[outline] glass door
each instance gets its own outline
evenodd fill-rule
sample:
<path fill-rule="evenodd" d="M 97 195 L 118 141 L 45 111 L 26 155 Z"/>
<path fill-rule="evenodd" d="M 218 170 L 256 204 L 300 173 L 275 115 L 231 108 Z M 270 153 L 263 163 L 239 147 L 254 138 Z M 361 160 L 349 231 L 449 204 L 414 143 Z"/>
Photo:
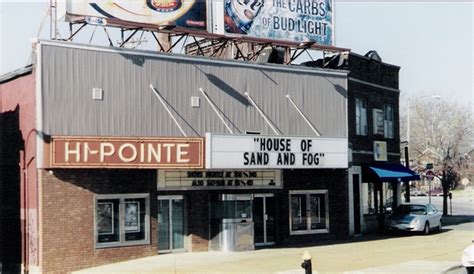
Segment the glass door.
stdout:
<path fill-rule="evenodd" d="M 253 201 L 253 213 L 255 246 L 269 245 L 274 244 L 275 240 L 275 203 L 273 194 L 255 194 Z"/>
<path fill-rule="evenodd" d="M 184 214 L 184 200 L 182 195 L 177 195 L 173 196 L 158 196 L 158 253 L 170 252 L 185 251 L 184 242 L 185 229 Z"/>
<path fill-rule="evenodd" d="M 301 191 L 290 191 L 290 235 L 306 234 L 326 232 L 329 232 L 329 222 L 328 207 L 327 190 L 303 190 Z"/>

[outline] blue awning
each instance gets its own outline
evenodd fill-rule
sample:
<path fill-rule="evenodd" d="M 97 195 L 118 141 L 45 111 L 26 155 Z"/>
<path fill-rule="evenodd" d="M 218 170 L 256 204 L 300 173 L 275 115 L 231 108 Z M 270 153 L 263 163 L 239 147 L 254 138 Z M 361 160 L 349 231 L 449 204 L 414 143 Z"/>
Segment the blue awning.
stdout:
<path fill-rule="evenodd" d="M 409 181 L 420 180 L 420 176 L 415 172 L 411 170 L 400 164 L 373 164 L 368 166 L 366 169 L 365 179 L 369 181 L 386 182 L 404 182 Z"/>

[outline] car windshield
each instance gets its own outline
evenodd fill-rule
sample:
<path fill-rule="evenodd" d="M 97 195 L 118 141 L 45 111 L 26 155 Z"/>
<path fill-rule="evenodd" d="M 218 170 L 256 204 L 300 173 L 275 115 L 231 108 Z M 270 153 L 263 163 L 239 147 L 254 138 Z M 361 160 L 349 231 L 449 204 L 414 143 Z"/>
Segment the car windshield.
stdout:
<path fill-rule="evenodd" d="M 402 214 L 400 215 L 408 214 L 421 215 L 425 215 L 426 213 L 426 207 L 421 205 L 399 205 L 401 206 L 397 207 L 394 213 L 397 214 Z"/>

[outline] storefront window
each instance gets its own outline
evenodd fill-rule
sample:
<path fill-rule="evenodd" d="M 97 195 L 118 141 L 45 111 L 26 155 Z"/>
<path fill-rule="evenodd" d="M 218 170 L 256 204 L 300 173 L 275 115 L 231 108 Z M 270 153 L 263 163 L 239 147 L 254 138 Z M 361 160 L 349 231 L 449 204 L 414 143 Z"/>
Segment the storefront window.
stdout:
<path fill-rule="evenodd" d="M 329 224 L 328 205 L 327 190 L 311 190 L 309 191 L 290 191 L 290 234 L 305 234 L 325 232 L 329 232 Z"/>
<path fill-rule="evenodd" d="M 374 214 L 379 213 L 380 205 L 375 204 L 380 202 L 381 198 L 380 191 L 376 191 L 375 184 L 373 183 L 362 183 L 363 207 L 363 214 Z M 383 204 L 383 208 L 384 212 L 389 208 L 393 208 L 393 183 L 382 183 L 382 194 L 384 200 Z"/>
<path fill-rule="evenodd" d="M 394 184 L 392 183 L 383 183 L 383 190 L 384 204 L 383 208 L 385 213 L 387 210 L 388 209 L 394 209 L 393 207 L 395 206 L 393 205 L 394 199 L 394 190 L 393 188 Z"/>
<path fill-rule="evenodd" d="M 132 194 L 130 195 L 101 195 L 96 197 L 95 223 L 96 247 L 103 247 L 127 245 L 144 244 L 149 243 L 149 203 L 147 194 Z"/>
<path fill-rule="evenodd" d="M 363 205 L 363 213 L 366 214 L 375 214 L 376 207 L 375 202 L 375 195 L 376 193 L 374 183 L 363 183 L 362 185 Z"/>

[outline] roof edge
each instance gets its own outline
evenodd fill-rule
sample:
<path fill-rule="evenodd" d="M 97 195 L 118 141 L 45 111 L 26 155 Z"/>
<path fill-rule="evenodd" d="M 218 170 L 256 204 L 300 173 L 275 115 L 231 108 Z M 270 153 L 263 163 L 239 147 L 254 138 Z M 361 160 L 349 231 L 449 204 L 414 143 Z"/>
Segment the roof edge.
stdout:
<path fill-rule="evenodd" d="M 28 65 L 28 66 L 14 70 L 0 76 L 0 84 L 2 84 L 13 80 L 19 77 L 32 73 L 33 69 L 33 64 Z"/>
<path fill-rule="evenodd" d="M 370 61 L 373 60 L 371 61 L 376 61 L 376 60 L 373 59 L 364 55 L 362 55 L 358 53 L 356 53 L 351 51 L 349 54 L 349 55 L 353 55 L 366 60 Z M 399 69 L 402 67 L 397 65 L 396 65 L 382 61 L 378 61 L 376 62 L 379 62 L 384 65 L 394 67 Z"/>
<path fill-rule="evenodd" d="M 310 68 L 298 65 L 287 65 L 264 63 L 245 62 L 236 60 L 211 58 L 203 56 L 195 56 L 182 54 L 164 53 L 150 50 L 138 49 L 130 49 L 114 47 L 110 47 L 87 44 L 48 40 L 40 40 L 39 45 L 47 45 L 60 47 L 81 49 L 88 50 L 114 53 L 119 54 L 126 54 L 146 56 L 157 57 L 168 59 L 188 61 L 208 62 L 214 64 L 223 64 L 239 66 L 246 66 L 256 68 L 270 69 L 284 71 L 293 71 L 291 72 L 303 71 L 309 73 L 347 77 L 349 72 L 345 70 L 337 70 L 331 69 L 331 70 L 320 68 Z"/>

